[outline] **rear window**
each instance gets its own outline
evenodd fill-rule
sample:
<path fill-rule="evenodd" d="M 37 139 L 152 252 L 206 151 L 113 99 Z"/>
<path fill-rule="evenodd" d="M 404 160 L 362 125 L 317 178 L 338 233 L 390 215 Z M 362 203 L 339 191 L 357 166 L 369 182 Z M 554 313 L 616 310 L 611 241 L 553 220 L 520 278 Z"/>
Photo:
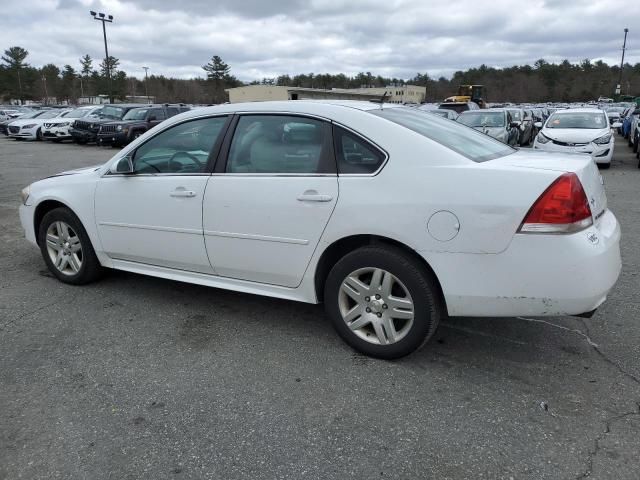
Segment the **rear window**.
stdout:
<path fill-rule="evenodd" d="M 516 150 L 486 135 L 459 123 L 450 121 L 438 116 L 428 114 L 404 107 L 375 110 L 370 110 L 369 112 L 420 134 L 458 153 L 475 162 L 482 162 L 505 156 L 514 153 Z"/>

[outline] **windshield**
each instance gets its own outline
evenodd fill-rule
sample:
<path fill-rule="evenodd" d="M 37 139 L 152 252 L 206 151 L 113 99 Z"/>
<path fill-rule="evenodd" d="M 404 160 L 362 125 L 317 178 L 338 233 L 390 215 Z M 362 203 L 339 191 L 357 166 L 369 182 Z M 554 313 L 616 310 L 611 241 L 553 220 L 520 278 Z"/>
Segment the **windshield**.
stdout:
<path fill-rule="evenodd" d="M 554 113 L 547 122 L 546 128 L 553 129 L 602 129 L 608 127 L 608 122 L 604 113 L 594 112 L 574 112 L 568 113 L 565 112 L 561 113 Z"/>
<path fill-rule="evenodd" d="M 42 111 L 31 111 L 20 116 L 19 118 L 20 120 L 25 119 L 35 118 L 40 116 L 44 113 L 46 112 Z"/>
<path fill-rule="evenodd" d="M 520 110 L 509 110 L 510 113 L 512 117 L 513 121 L 521 121 L 522 119 L 522 111 Z"/>
<path fill-rule="evenodd" d="M 503 127 L 505 124 L 505 116 L 503 112 L 465 112 L 458 117 L 457 121 L 465 125 L 472 127 Z"/>
<path fill-rule="evenodd" d="M 125 112 L 123 108 L 116 107 L 110 106 L 104 106 L 100 111 L 100 117 L 112 119 L 117 119 L 117 120 L 121 119 Z"/>
<path fill-rule="evenodd" d="M 436 115 L 425 115 L 410 108 L 401 107 L 378 110 L 372 110 L 368 112 L 405 127 L 458 153 L 475 162 L 482 162 L 505 156 L 514 153 L 516 150 L 475 130 L 471 129 L 452 121 L 447 120 Z"/>
<path fill-rule="evenodd" d="M 86 108 L 82 109 L 79 108 L 74 110 L 70 112 L 63 117 L 68 118 L 81 118 L 87 116 L 87 114 L 92 110 Z"/>
<path fill-rule="evenodd" d="M 148 109 L 144 108 L 139 109 L 137 108 L 131 110 L 124 115 L 123 120 L 144 120 L 146 115 L 148 111 Z"/>
<path fill-rule="evenodd" d="M 60 114 L 60 112 L 56 110 L 47 110 L 49 111 L 45 111 L 39 118 L 46 119 L 55 118 L 59 116 Z"/>
<path fill-rule="evenodd" d="M 436 110 L 431 110 L 427 112 L 430 113 L 444 117 L 449 118 L 449 111 L 445 110 L 438 109 Z"/>

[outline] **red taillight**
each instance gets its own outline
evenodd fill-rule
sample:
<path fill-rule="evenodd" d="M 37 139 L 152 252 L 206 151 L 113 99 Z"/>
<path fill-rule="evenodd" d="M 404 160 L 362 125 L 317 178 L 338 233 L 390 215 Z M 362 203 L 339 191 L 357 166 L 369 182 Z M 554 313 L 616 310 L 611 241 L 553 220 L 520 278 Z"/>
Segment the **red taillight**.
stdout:
<path fill-rule="evenodd" d="M 584 229 L 593 224 L 591 210 L 585 192 L 579 179 L 575 173 L 565 173 L 552 183 L 542 195 L 538 198 L 525 217 L 519 229 L 523 233 L 570 233 Z"/>

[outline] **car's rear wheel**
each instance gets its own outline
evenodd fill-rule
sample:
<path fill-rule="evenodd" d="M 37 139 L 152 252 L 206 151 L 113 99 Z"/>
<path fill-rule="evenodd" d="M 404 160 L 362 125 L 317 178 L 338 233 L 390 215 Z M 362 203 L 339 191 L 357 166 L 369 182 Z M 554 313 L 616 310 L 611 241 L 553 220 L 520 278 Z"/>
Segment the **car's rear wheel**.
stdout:
<path fill-rule="evenodd" d="M 435 332 L 441 313 L 437 283 L 432 274 L 409 255 L 397 248 L 382 246 L 371 246 L 358 249 L 346 255 L 336 263 L 327 277 L 324 293 L 325 309 L 339 335 L 353 348 L 369 356 L 387 359 L 393 359 L 408 355 L 423 345 Z"/>
<path fill-rule="evenodd" d="M 99 278 L 102 273 L 102 268 L 85 230 L 77 216 L 67 208 L 61 207 L 50 211 L 45 215 L 40 224 L 38 234 L 38 242 L 45 262 L 52 273 L 62 282 L 77 285 L 89 283 Z"/>

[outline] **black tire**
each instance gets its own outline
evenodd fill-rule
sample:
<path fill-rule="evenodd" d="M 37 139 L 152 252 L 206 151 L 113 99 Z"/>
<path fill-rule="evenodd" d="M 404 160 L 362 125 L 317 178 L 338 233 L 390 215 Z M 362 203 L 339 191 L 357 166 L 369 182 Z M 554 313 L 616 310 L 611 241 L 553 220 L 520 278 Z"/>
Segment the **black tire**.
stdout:
<path fill-rule="evenodd" d="M 40 128 L 39 128 L 36 133 L 36 140 L 39 141 L 43 141 L 43 138 L 42 133 Z"/>
<path fill-rule="evenodd" d="M 607 164 L 598 164 L 598 167 L 601 169 L 609 169 L 611 164 L 609 163 L 605 163 Z"/>
<path fill-rule="evenodd" d="M 88 142 L 85 140 L 74 140 L 75 142 L 76 143 L 80 145 L 86 145 Z"/>
<path fill-rule="evenodd" d="M 70 209 L 63 207 L 49 211 L 43 218 L 39 226 L 38 233 L 38 241 L 44 261 L 52 274 L 62 282 L 75 285 L 87 284 L 96 280 L 103 274 L 103 269 L 98 260 L 89 238 L 82 224 L 76 215 Z M 47 243 L 47 231 L 52 224 L 61 221 L 68 225 L 80 240 L 81 250 L 81 264 L 77 273 L 73 274 L 66 274 L 60 271 L 54 264 L 49 254 Z"/>
<path fill-rule="evenodd" d="M 640 142 L 640 138 L 636 137 L 634 139 L 633 146 L 632 148 L 634 153 L 637 153 L 638 151 L 638 147 Z"/>
<path fill-rule="evenodd" d="M 368 356 L 385 359 L 396 359 L 412 353 L 428 341 L 435 332 L 443 311 L 437 281 L 429 271 L 414 258 L 400 249 L 389 246 L 366 246 L 349 253 L 339 260 L 331 270 L 325 282 L 324 297 L 325 310 L 337 332 L 346 343 L 356 350 Z M 385 345 L 371 343 L 353 332 L 342 317 L 339 304 L 340 290 L 344 280 L 355 271 L 365 268 L 378 268 L 390 273 L 403 284 L 413 300 L 413 322 L 402 338 L 397 342 Z"/>

